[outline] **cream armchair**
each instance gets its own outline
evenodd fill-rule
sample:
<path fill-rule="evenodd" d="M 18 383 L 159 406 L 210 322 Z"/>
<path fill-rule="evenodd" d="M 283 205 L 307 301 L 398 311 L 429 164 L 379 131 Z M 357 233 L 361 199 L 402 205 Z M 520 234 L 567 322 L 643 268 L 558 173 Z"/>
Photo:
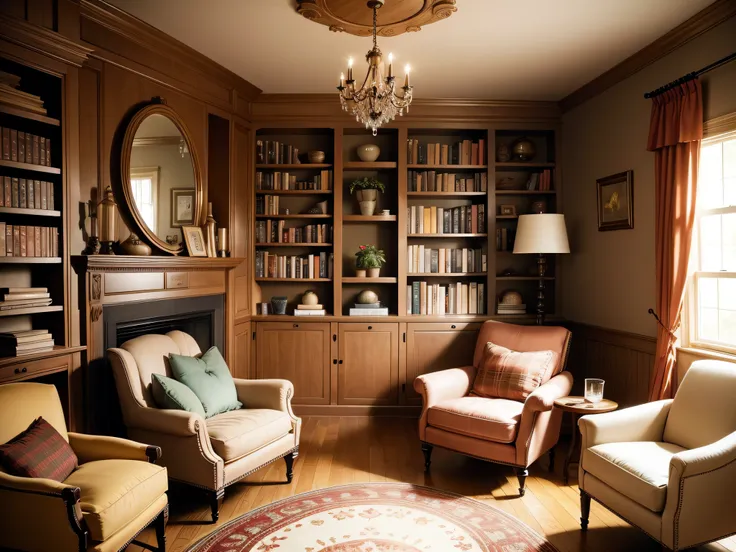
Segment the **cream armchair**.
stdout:
<path fill-rule="evenodd" d="M 579 422 L 582 438 L 582 451 L 579 475 L 581 502 L 581 527 L 587 529 L 591 497 L 671 550 L 680 550 L 720 539 L 736 532 L 736 364 L 718 361 L 697 361 L 686 373 L 674 400 L 657 401 L 610 413 L 582 417 Z"/>
<path fill-rule="evenodd" d="M 245 406 L 241 409 L 217 415 L 206 420 L 197 414 L 184 411 L 157 408 L 150 389 L 152 374 L 171 375 L 168 360 L 169 353 L 194 356 L 201 353 L 196 341 L 186 333 L 174 331 L 164 335 L 146 335 L 128 341 L 119 348 L 108 349 L 128 436 L 158 445 L 163 451 L 161 463 L 167 467 L 169 478 L 204 490 L 209 495 L 213 523 L 219 518 L 219 502 L 223 498 L 225 488 L 261 468 L 281 458 L 285 459 L 287 484 L 292 481 L 293 463 L 298 454 L 301 421 L 291 410 L 292 384 L 285 380 L 235 380 L 238 399 Z"/>
<path fill-rule="evenodd" d="M 41 478 L 16 477 L 0 470 L 0 549 L 52 552 L 115 552 L 125 549 L 152 522 L 156 531 L 159 552 L 165 551 L 165 523 L 168 510 L 166 469 L 154 464 L 161 452 L 160 448 L 113 437 L 67 433 L 62 407 L 55 386 L 33 383 L 17 383 L 0 386 L 0 443 L 5 443 L 23 431 L 40 416 L 55 428 L 69 444 L 78 458 L 79 466 L 64 482 Z"/>

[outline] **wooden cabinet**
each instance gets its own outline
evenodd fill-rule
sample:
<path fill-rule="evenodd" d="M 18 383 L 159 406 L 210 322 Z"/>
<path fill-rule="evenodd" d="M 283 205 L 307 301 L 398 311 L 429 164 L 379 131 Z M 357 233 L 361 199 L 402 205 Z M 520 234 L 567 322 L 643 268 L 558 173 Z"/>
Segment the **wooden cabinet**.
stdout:
<path fill-rule="evenodd" d="M 406 379 L 405 396 L 407 405 L 421 405 L 421 396 L 414 391 L 413 384 L 415 378 L 420 375 L 444 369 L 471 365 L 478 334 L 481 324 L 477 323 L 408 323 L 406 339 L 407 343 Z"/>
<path fill-rule="evenodd" d="M 337 402 L 341 405 L 398 405 L 399 332 L 397 323 L 340 323 L 338 332 L 338 371 Z"/>
<path fill-rule="evenodd" d="M 233 378 L 247 379 L 253 377 L 250 370 L 251 362 L 251 345 L 252 341 L 251 326 L 250 322 L 235 324 L 233 331 L 233 348 L 231 356 L 230 368 Z"/>
<path fill-rule="evenodd" d="M 295 393 L 292 403 L 296 405 L 322 405 L 330 403 L 330 323 L 257 322 L 256 327 L 256 379 L 281 378 L 291 381 L 294 385 Z"/>

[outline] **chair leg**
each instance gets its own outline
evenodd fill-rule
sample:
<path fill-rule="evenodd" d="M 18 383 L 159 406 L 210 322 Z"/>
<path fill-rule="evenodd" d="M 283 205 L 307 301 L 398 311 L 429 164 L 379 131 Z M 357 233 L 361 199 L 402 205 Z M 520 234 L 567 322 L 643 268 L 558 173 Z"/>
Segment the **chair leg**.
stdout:
<path fill-rule="evenodd" d="M 158 548 L 157 547 L 158 552 L 166 552 L 166 539 L 165 530 L 168 505 L 157 517 L 154 521 L 154 526 Z"/>
<path fill-rule="evenodd" d="M 433 446 L 427 443 L 422 443 L 421 446 L 425 461 L 425 472 L 429 472 L 431 461 L 431 457 L 433 449 Z"/>
<path fill-rule="evenodd" d="M 210 492 L 210 503 L 212 519 L 212 523 L 215 524 L 219 519 L 219 505 L 224 496 L 224 489 L 220 489 L 218 490 Z"/>
<path fill-rule="evenodd" d="M 287 484 L 291 484 L 293 477 L 293 467 L 294 461 L 298 455 L 298 451 L 294 451 L 284 456 L 284 458 L 286 465 L 286 472 Z"/>
<path fill-rule="evenodd" d="M 529 474 L 528 469 L 524 468 L 516 468 L 516 473 L 519 484 L 519 494 L 522 498 L 525 494 L 525 482 L 528 475 Z"/>
<path fill-rule="evenodd" d="M 589 520 L 590 506 L 591 502 L 591 498 L 589 494 L 582 490 L 580 490 L 580 498 L 581 516 L 580 521 L 581 527 L 583 531 L 587 531 Z"/>
<path fill-rule="evenodd" d="M 555 447 L 554 447 L 549 450 L 549 472 L 552 473 L 554 472 L 555 456 Z"/>

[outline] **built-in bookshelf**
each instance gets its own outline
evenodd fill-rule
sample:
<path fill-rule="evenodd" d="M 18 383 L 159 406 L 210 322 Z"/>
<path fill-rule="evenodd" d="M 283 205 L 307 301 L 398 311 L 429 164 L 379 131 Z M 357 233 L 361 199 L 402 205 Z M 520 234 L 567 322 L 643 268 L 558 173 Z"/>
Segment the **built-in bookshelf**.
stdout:
<path fill-rule="evenodd" d="M 556 136 L 555 129 L 507 129 L 481 125 L 462 128 L 396 126 L 380 129 L 374 138 L 362 128 L 339 126 L 324 128 L 262 129 L 257 132 L 258 147 L 268 149 L 263 142 L 276 142 L 288 158 L 288 146 L 300 156 L 287 163 L 265 162 L 267 157 L 256 153 L 255 278 L 254 312 L 261 315 L 260 304 L 269 302 L 272 297 L 286 296 L 290 316 L 306 290 L 315 291 L 329 316 L 347 317 L 361 290 L 373 290 L 391 315 L 413 320 L 454 317 L 460 320 L 497 317 L 497 302 L 507 290 L 521 293 L 531 321 L 536 297 L 535 256 L 511 254 L 519 215 L 533 212 L 543 200 L 546 212 L 556 212 L 559 177 L 555 161 Z M 378 178 L 386 188 L 378 197 L 374 214 L 362 214 L 356 196 L 350 193 L 350 183 L 365 177 Z M 355 255 L 360 245 L 374 245 L 385 251 L 387 261 L 377 278 L 356 275 Z M 523 136 L 533 141 L 537 151 L 532 161 L 496 160 L 496 150 L 501 143 L 509 147 Z M 547 304 L 549 315 L 554 313 L 555 261 L 548 259 Z M 310 226 L 332 227 L 308 239 L 291 240 L 295 229 Z M 373 143 L 381 149 L 376 161 L 362 161 L 357 154 L 359 146 Z M 300 182 L 312 182 L 330 172 L 330 188 L 315 184 L 309 189 L 293 189 Z M 318 150 L 325 152 L 323 163 L 308 163 L 308 152 Z M 266 256 L 279 267 L 270 273 L 262 265 Z M 332 259 L 327 272 L 317 270 L 326 257 Z M 320 203 L 327 212 L 307 212 Z"/>

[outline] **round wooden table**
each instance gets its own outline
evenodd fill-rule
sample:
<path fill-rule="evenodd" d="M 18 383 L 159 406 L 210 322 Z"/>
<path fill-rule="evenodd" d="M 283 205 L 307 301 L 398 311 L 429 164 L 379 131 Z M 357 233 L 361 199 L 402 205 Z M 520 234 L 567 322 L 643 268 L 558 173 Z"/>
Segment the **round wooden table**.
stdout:
<path fill-rule="evenodd" d="M 618 407 L 618 403 L 607 399 L 603 399 L 597 403 L 586 402 L 585 398 L 580 396 L 566 396 L 555 400 L 554 405 L 564 412 L 569 412 L 572 418 L 573 426 L 572 440 L 565 460 L 563 478 L 565 484 L 568 485 L 568 479 L 569 467 L 571 463 L 579 463 L 580 451 L 577 451 L 577 461 L 573 462 L 572 459 L 579 445 L 578 432 L 579 434 L 578 421 L 581 416 L 615 411 Z"/>

